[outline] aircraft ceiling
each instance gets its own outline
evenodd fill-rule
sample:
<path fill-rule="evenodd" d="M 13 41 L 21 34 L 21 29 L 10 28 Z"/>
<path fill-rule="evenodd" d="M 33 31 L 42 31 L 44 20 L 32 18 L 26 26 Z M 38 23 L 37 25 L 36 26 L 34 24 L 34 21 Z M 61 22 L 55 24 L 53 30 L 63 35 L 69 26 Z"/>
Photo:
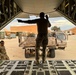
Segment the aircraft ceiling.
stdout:
<path fill-rule="evenodd" d="M 55 10 L 60 4 L 63 0 L 14 0 L 22 10 L 24 12 L 21 14 L 25 14 L 22 16 L 25 17 L 23 16 L 28 17 L 28 15 L 34 14 L 32 15 L 37 15 L 41 12 L 44 12 L 50 16 L 48 17 L 60 17 L 61 15 L 56 11 Z"/>

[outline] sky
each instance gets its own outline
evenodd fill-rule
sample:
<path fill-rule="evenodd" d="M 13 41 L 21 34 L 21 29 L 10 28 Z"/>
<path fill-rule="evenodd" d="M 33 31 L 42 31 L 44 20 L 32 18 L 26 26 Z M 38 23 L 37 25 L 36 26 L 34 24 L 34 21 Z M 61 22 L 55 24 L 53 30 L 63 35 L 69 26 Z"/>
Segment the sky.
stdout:
<path fill-rule="evenodd" d="M 60 27 L 61 30 L 68 30 L 72 28 L 76 27 L 75 25 L 63 17 L 58 17 L 56 18 L 50 18 L 50 21 L 52 25 L 51 27 L 55 26 Z"/>
<path fill-rule="evenodd" d="M 60 27 L 61 30 L 68 30 L 75 27 L 76 26 L 69 21 L 63 17 L 56 17 L 54 18 L 49 18 L 50 24 L 51 22 L 51 27 L 55 26 Z M 33 16 L 30 16 L 30 18 L 16 18 L 5 27 L 4 30 L 5 28 L 9 30 L 10 30 L 10 26 L 22 26 L 29 25 L 31 24 L 23 23 L 18 23 L 17 20 L 18 19 L 26 20 L 31 19 L 35 19 L 37 17 Z M 51 29 L 50 27 L 49 29 Z M 34 25 L 34 24 L 33 23 L 33 25 Z"/>

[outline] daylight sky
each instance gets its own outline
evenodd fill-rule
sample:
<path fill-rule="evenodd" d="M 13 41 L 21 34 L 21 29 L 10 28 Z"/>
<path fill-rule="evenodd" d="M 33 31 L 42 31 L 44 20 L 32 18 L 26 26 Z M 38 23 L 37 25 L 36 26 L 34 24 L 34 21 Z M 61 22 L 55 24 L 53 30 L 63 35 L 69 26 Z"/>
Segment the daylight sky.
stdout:
<path fill-rule="evenodd" d="M 49 18 L 49 20 L 52 26 L 51 27 L 55 26 L 60 27 L 61 30 L 67 30 L 72 28 L 76 26 L 69 21 L 63 17 L 56 17 L 54 18 Z M 26 25 L 30 25 L 31 24 L 23 23 L 18 23 L 17 20 L 18 19 L 26 20 L 31 19 L 35 19 L 37 17 L 33 16 L 29 18 L 16 18 L 10 23 L 5 27 L 6 29 L 10 30 L 10 26 L 20 26 L 24 25 L 22 26 Z M 51 29 L 51 28 L 50 27 L 50 29 Z"/>

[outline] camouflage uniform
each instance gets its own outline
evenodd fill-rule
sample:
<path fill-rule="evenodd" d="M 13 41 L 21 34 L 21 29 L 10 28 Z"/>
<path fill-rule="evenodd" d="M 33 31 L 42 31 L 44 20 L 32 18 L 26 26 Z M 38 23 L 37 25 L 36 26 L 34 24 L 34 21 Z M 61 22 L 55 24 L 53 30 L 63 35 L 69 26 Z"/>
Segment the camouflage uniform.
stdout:
<path fill-rule="evenodd" d="M 9 60 L 9 57 L 8 57 L 4 46 L 1 46 L 1 42 L 0 44 L 0 60 Z"/>
<path fill-rule="evenodd" d="M 48 38 L 47 34 L 39 34 L 38 36 L 37 34 L 36 45 L 36 58 L 38 62 L 39 58 L 39 52 L 40 46 L 43 46 L 42 55 L 42 62 L 46 61 L 45 60 L 45 50 L 48 43 Z"/>
<path fill-rule="evenodd" d="M 36 57 L 36 62 L 39 63 L 39 53 L 38 52 L 40 47 L 40 43 L 42 43 L 43 50 L 42 59 L 43 64 L 45 60 L 45 53 L 46 47 L 48 43 L 48 37 L 47 39 L 48 31 L 48 27 L 52 26 L 51 25 L 48 19 L 48 16 L 44 14 L 46 13 L 42 12 L 41 12 L 39 16 L 41 17 L 37 19 L 22 21 L 24 20 L 18 20 L 18 22 L 27 23 L 31 24 L 32 23 L 36 23 L 37 24 L 37 28 L 38 34 L 36 41 L 36 55 L 35 59 Z M 45 19 L 45 17 L 46 17 L 46 18 Z"/>

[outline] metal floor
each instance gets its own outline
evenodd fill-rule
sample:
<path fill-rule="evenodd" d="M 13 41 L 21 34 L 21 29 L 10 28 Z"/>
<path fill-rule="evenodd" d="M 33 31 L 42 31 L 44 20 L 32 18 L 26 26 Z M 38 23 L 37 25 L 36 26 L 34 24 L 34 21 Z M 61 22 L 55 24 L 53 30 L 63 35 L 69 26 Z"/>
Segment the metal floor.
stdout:
<path fill-rule="evenodd" d="M 0 75 L 76 75 L 76 60 L 54 60 L 48 61 L 50 60 L 47 61 L 43 64 L 41 63 L 38 65 L 35 64 L 34 60 L 32 61 L 27 61 L 29 60 L 25 61 L 27 60 L 23 61 L 2 61 L 2 63 L 0 65 Z"/>

